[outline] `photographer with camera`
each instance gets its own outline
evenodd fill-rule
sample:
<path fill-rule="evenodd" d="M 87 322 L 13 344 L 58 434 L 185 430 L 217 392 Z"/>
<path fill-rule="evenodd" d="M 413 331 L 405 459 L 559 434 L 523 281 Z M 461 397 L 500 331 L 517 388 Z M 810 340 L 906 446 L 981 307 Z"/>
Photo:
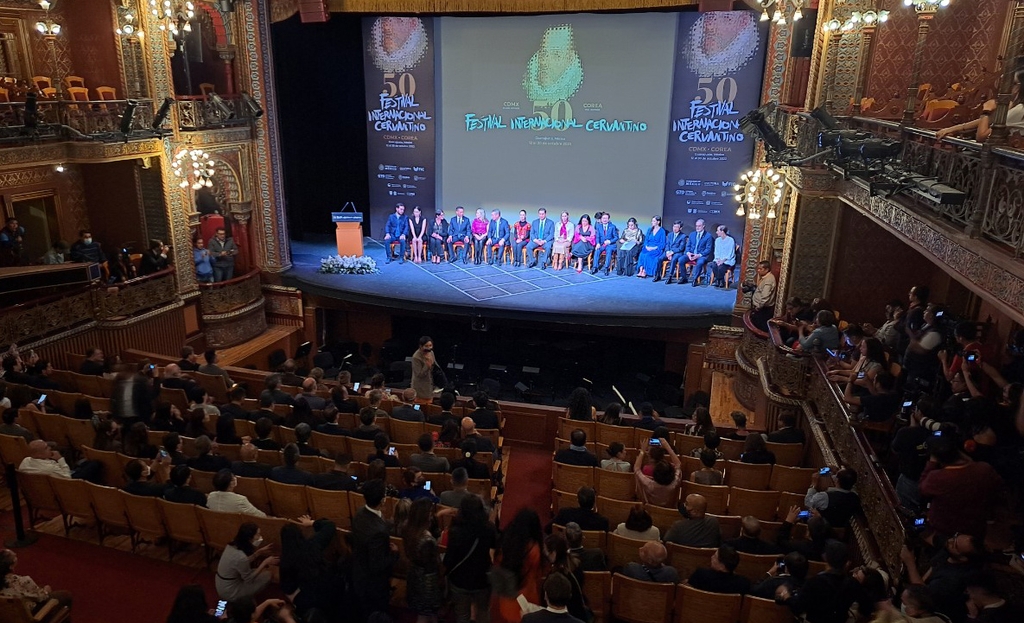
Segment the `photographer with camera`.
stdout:
<path fill-rule="evenodd" d="M 974 322 L 963 321 L 956 324 L 954 331 L 954 338 L 958 347 L 957 352 L 942 350 L 938 352 L 938 357 L 941 363 L 944 377 L 948 382 L 952 382 L 956 374 L 966 367 L 972 371 L 980 369 L 981 364 L 980 351 L 982 345 L 977 340 L 977 326 Z M 952 353 L 952 361 L 949 360 Z"/>

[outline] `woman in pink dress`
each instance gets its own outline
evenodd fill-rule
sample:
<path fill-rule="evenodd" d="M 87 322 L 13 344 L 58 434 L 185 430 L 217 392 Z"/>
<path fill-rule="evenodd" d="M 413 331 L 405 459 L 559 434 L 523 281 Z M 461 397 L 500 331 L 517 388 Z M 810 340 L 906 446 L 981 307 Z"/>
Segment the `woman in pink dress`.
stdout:
<path fill-rule="evenodd" d="M 471 228 L 471 232 L 473 240 L 474 256 L 474 264 L 480 265 L 484 259 L 488 225 L 483 209 L 476 209 L 476 218 L 472 221 Z"/>

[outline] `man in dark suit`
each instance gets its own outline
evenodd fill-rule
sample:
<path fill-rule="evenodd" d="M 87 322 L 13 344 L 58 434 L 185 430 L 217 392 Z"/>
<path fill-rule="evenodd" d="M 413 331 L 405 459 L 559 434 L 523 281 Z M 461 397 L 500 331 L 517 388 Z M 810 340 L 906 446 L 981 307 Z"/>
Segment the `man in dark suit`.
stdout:
<path fill-rule="evenodd" d="M 213 446 L 212 442 L 209 437 L 205 435 L 201 435 L 195 439 L 194 446 L 197 456 L 189 459 L 188 464 L 192 469 L 209 472 L 217 472 L 223 469 L 228 469 L 231 465 L 231 461 L 225 457 L 212 454 Z"/>
<path fill-rule="evenodd" d="M 381 507 L 385 496 L 384 482 L 380 480 L 372 480 L 365 484 L 362 491 L 366 505 L 353 515 L 351 525 L 352 563 L 352 573 L 355 593 L 360 595 L 359 603 L 363 606 L 363 620 L 375 612 L 386 612 L 389 604 L 391 588 L 390 581 L 392 570 L 399 557 L 397 548 L 390 540 L 390 526 L 382 517 Z"/>
<path fill-rule="evenodd" d="M 346 453 L 338 453 L 335 458 L 335 464 L 330 472 L 314 475 L 314 481 L 312 486 L 316 488 L 335 491 L 356 491 L 358 486 L 357 478 L 350 472 L 351 456 Z"/>
<path fill-rule="evenodd" d="M 279 443 L 272 438 L 274 425 L 271 419 L 267 417 L 261 417 L 255 422 L 254 429 L 257 438 L 250 442 L 260 450 L 280 451 L 281 447 Z"/>
<path fill-rule="evenodd" d="M 246 391 L 244 387 L 238 386 L 233 386 L 228 393 L 229 402 L 219 407 L 222 416 L 229 415 L 236 419 L 248 420 L 252 418 L 252 413 L 247 410 L 242 406 L 243 402 L 246 398 Z"/>
<path fill-rule="evenodd" d="M 726 541 L 726 544 L 731 546 L 739 552 L 757 555 L 762 555 L 779 554 L 783 553 L 778 546 L 760 539 L 761 529 L 760 521 L 756 517 L 750 516 L 744 516 L 741 521 L 740 537 Z"/>
<path fill-rule="evenodd" d="M 705 230 L 705 224 L 703 219 L 698 219 L 695 223 L 695 231 L 690 233 L 687 237 L 687 243 L 685 251 L 686 261 L 696 262 L 692 273 L 692 283 L 695 287 L 704 272 L 706 266 L 712 256 L 714 236 Z M 686 279 L 681 275 L 679 284 L 685 283 Z"/>
<path fill-rule="evenodd" d="M 249 419 L 255 423 L 262 419 L 269 419 L 272 425 L 282 425 L 285 418 L 277 413 L 273 410 L 274 401 L 273 396 L 264 391 L 259 399 L 260 408 L 256 411 L 251 413 Z"/>
<path fill-rule="evenodd" d="M 151 379 L 141 373 L 132 373 L 126 364 L 118 374 L 116 387 L 111 398 L 111 414 L 123 423 L 136 421 L 133 417 L 148 422 L 152 414 L 153 408 L 153 401 L 157 392 Z"/>
<path fill-rule="evenodd" d="M 475 404 L 477 408 L 469 415 L 478 429 L 498 429 L 500 426 L 499 420 L 494 411 L 489 408 L 490 399 L 487 392 L 481 390 L 474 393 L 473 398 Z"/>
<path fill-rule="evenodd" d="M 461 249 L 464 264 L 468 262 L 468 248 L 470 244 L 471 223 L 469 218 L 465 217 L 463 206 L 458 206 L 455 211 L 457 215 L 451 220 L 449 234 L 449 244 L 451 244 L 452 251 L 450 257 L 450 262 L 454 263 L 458 258 L 459 253 Z"/>
<path fill-rule="evenodd" d="M 399 243 L 399 255 L 400 263 L 404 263 L 406 251 L 408 246 L 408 216 L 405 215 L 405 206 L 401 203 L 397 203 L 395 209 L 395 213 L 389 215 L 385 225 L 385 229 L 384 242 L 386 254 L 386 263 L 390 263 L 393 259 L 391 247 L 392 243 Z"/>
<path fill-rule="evenodd" d="M 796 415 L 789 412 L 784 412 L 779 417 L 780 428 L 768 434 L 767 441 L 771 443 L 797 443 L 804 444 L 806 439 L 805 433 L 802 429 L 796 428 Z"/>
<path fill-rule="evenodd" d="M 594 253 L 594 258 L 592 270 L 592 274 L 596 274 L 599 269 L 599 261 L 604 253 L 603 273 L 607 276 L 610 272 L 612 253 L 616 248 L 619 236 L 619 233 L 615 225 L 610 222 L 610 213 L 604 212 L 594 227 L 596 235 L 596 245 Z"/>
<path fill-rule="evenodd" d="M 177 364 L 182 371 L 192 372 L 199 371 L 200 365 L 198 359 L 198 355 L 192 346 L 183 346 L 181 352 L 181 359 Z"/>
<path fill-rule="evenodd" d="M 159 497 L 163 497 L 165 492 L 170 486 L 164 483 L 151 482 L 152 472 L 149 466 L 137 459 L 133 459 L 126 464 L 124 471 L 126 484 L 123 488 L 127 493 L 138 496 Z"/>
<path fill-rule="evenodd" d="M 734 572 L 740 561 L 738 552 L 729 545 L 722 545 L 712 554 L 710 568 L 698 568 L 691 575 L 688 582 L 692 587 L 708 592 L 732 594 L 746 594 L 750 592 L 751 584 L 747 578 L 735 574 Z"/>
<path fill-rule="evenodd" d="M 488 263 L 492 265 L 496 263 L 500 265 L 503 263 L 503 256 L 505 247 L 509 245 L 509 241 L 510 227 L 508 221 L 501 216 L 500 210 L 494 209 L 491 213 L 491 219 L 488 224 L 486 243 L 490 252 L 490 257 Z"/>
<path fill-rule="evenodd" d="M 565 525 L 564 535 L 568 544 L 570 554 L 574 554 L 579 558 L 582 571 L 607 571 L 605 552 L 600 548 L 585 548 L 583 545 L 583 532 L 578 523 L 570 522 Z"/>
<path fill-rule="evenodd" d="M 309 472 L 302 470 L 297 467 L 297 463 L 300 456 L 299 446 L 294 443 L 288 443 L 283 450 L 283 465 L 274 467 L 273 466 L 270 477 L 272 480 L 286 484 L 313 485 L 313 475 Z"/>
<path fill-rule="evenodd" d="M 462 419 L 462 434 L 463 440 L 473 440 L 476 444 L 476 449 L 478 452 L 495 453 L 495 448 L 491 439 L 480 434 L 476 429 L 475 423 L 468 415 Z"/>
<path fill-rule="evenodd" d="M 403 390 L 400 401 L 392 409 L 391 418 L 398 420 L 410 422 L 424 422 L 425 418 L 423 412 L 415 407 L 416 391 L 411 387 Z"/>
<path fill-rule="evenodd" d="M 658 418 L 650 402 L 645 402 L 640 405 L 640 412 L 641 420 L 635 424 L 635 427 L 653 431 L 658 427 L 663 425 L 662 421 Z"/>
<path fill-rule="evenodd" d="M 329 408 L 324 411 L 325 422 L 316 427 L 317 432 L 324 434 L 342 436 L 348 435 L 348 431 L 338 424 L 338 410 L 333 408 Z"/>
<path fill-rule="evenodd" d="M 521 619 L 522 623 L 583 623 L 581 620 L 569 614 L 567 607 L 572 598 L 573 590 L 572 581 L 559 571 L 548 575 L 543 586 L 547 607 L 538 611 L 523 615 Z"/>
<path fill-rule="evenodd" d="M 261 400 L 261 405 L 264 398 L 269 396 L 274 404 L 285 404 L 294 405 L 294 400 L 291 395 L 281 390 L 282 378 L 281 374 L 269 374 L 265 380 L 265 388 L 260 396 Z"/>
<path fill-rule="evenodd" d="M 428 415 L 426 419 L 427 423 L 443 426 L 446 420 L 455 419 L 452 409 L 455 402 L 455 397 L 453 393 L 449 392 L 445 392 L 440 395 L 439 404 L 442 410 L 438 415 Z"/>
<path fill-rule="evenodd" d="M 359 415 L 360 424 L 355 428 L 350 431 L 350 436 L 359 439 L 373 441 L 382 431 L 375 423 L 377 415 L 376 410 L 371 406 L 362 408 Z"/>
<path fill-rule="evenodd" d="M 165 489 L 163 495 L 164 499 L 175 503 L 194 504 L 200 506 L 206 507 L 207 503 L 206 495 L 200 491 L 192 487 L 188 486 L 191 476 L 191 469 L 186 465 L 180 464 L 172 467 L 170 476 L 171 486 Z"/>
<path fill-rule="evenodd" d="M 591 487 L 581 487 L 577 493 L 578 507 L 568 507 L 560 509 L 558 513 L 548 527 L 550 528 L 553 523 L 562 526 L 567 526 L 571 523 L 576 523 L 581 530 L 608 532 L 609 521 L 594 510 L 596 495 L 595 489 Z"/>
<path fill-rule="evenodd" d="M 676 268 L 680 269 L 680 283 L 685 281 L 685 270 L 684 263 L 686 259 L 687 236 L 682 231 L 682 222 L 676 219 L 672 226 L 672 232 L 667 234 L 666 239 L 665 252 L 660 260 L 668 263 L 665 272 L 667 275 L 667 283 L 673 283 Z M 660 261 L 658 269 L 653 282 L 661 281 Z"/>
<path fill-rule="evenodd" d="M 84 375 L 101 376 L 105 373 L 104 356 L 102 349 L 93 347 L 95 348 L 89 348 L 86 352 L 86 358 L 81 364 L 79 372 Z"/>
<path fill-rule="evenodd" d="M 575 429 L 570 436 L 570 448 L 560 450 L 554 454 L 554 462 L 579 466 L 599 467 L 600 463 L 596 456 L 589 452 L 586 447 L 586 443 L 587 439 L 585 431 L 581 429 Z"/>
<path fill-rule="evenodd" d="M 188 395 L 192 390 L 198 386 L 194 380 L 183 375 L 180 367 L 176 363 L 166 365 L 164 369 L 163 378 L 159 381 L 161 386 L 171 389 L 181 389 Z"/>
<path fill-rule="evenodd" d="M 251 443 L 243 444 L 240 450 L 240 461 L 234 461 L 231 465 L 231 471 L 237 476 L 252 478 L 270 478 L 273 466 L 257 462 L 258 452 L 259 449 Z"/>
<path fill-rule="evenodd" d="M 297 366 L 293 359 L 288 359 L 280 366 L 281 380 L 282 384 L 294 387 L 301 387 L 304 379 L 296 374 Z"/>
<path fill-rule="evenodd" d="M 550 259 L 550 250 L 554 240 L 555 234 L 555 222 L 546 218 L 547 212 L 545 208 L 538 208 L 538 219 L 534 220 L 531 225 L 531 234 L 533 237 L 530 242 L 526 247 L 527 254 L 530 258 L 529 267 L 535 267 L 538 262 L 538 258 L 534 258 L 533 254 L 535 250 L 540 250 L 538 254 L 540 265 L 542 269 L 546 268 Z"/>

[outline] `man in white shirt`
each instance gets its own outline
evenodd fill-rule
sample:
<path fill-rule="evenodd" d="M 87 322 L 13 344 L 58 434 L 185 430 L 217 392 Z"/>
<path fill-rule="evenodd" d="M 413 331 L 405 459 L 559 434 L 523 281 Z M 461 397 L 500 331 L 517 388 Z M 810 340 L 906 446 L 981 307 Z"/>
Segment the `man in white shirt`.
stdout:
<path fill-rule="evenodd" d="M 207 495 L 207 507 L 212 511 L 238 513 L 260 517 L 266 517 L 265 513 L 253 506 L 245 496 L 233 492 L 237 484 L 237 479 L 229 469 L 221 469 L 214 477 L 212 483 L 215 490 Z"/>
<path fill-rule="evenodd" d="M 758 280 L 751 301 L 752 320 L 755 326 L 762 330 L 767 332 L 767 322 L 773 315 L 776 301 L 777 285 L 775 277 L 771 270 L 771 263 L 767 261 L 760 261 L 756 270 Z"/>
<path fill-rule="evenodd" d="M 719 225 L 716 231 L 716 238 L 714 243 L 714 247 L 712 269 L 714 276 L 714 281 L 713 285 L 716 287 L 726 287 L 724 280 L 726 271 L 735 268 L 736 260 L 736 243 L 733 237 L 728 235 L 728 228 L 724 225 Z"/>
<path fill-rule="evenodd" d="M 28 444 L 29 456 L 25 457 L 18 467 L 19 471 L 26 473 L 47 475 L 62 478 L 71 478 L 87 480 L 101 485 L 100 477 L 102 470 L 102 466 L 98 461 L 90 460 L 80 462 L 73 471 L 59 452 L 51 449 L 45 440 L 34 440 Z"/>

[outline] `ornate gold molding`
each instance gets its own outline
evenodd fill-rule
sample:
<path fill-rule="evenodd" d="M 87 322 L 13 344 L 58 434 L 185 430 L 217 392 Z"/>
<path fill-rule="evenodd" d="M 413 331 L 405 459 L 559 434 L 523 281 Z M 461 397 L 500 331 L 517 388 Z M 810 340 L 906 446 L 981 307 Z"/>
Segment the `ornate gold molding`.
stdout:
<path fill-rule="evenodd" d="M 453 13 L 522 13 L 600 11 L 650 9 L 669 9 L 698 4 L 697 0 L 537 0 L 511 2 L 506 0 L 328 0 L 328 9 L 333 12 L 376 13 L 396 14 L 401 13 L 421 14 L 428 13 L 448 14 Z M 282 15 L 295 3 L 290 0 L 273 0 L 272 4 L 284 4 Z"/>
<path fill-rule="evenodd" d="M 187 139 L 192 145 L 201 146 L 230 144 L 235 143 L 247 143 L 253 139 L 253 133 L 251 127 L 249 125 L 227 128 L 181 132 L 182 137 Z"/>
<path fill-rule="evenodd" d="M 64 163 L 99 163 L 159 155 L 161 148 L 159 139 L 111 143 L 85 142 L 58 142 L 11 147 L 0 149 L 0 169 L 9 169 L 33 165 Z"/>
<path fill-rule="evenodd" d="M 200 289 L 202 310 L 204 318 L 211 317 L 216 314 L 223 314 L 249 305 L 256 301 L 262 300 L 259 274 L 254 272 L 252 275 L 236 283 L 201 285 Z"/>

